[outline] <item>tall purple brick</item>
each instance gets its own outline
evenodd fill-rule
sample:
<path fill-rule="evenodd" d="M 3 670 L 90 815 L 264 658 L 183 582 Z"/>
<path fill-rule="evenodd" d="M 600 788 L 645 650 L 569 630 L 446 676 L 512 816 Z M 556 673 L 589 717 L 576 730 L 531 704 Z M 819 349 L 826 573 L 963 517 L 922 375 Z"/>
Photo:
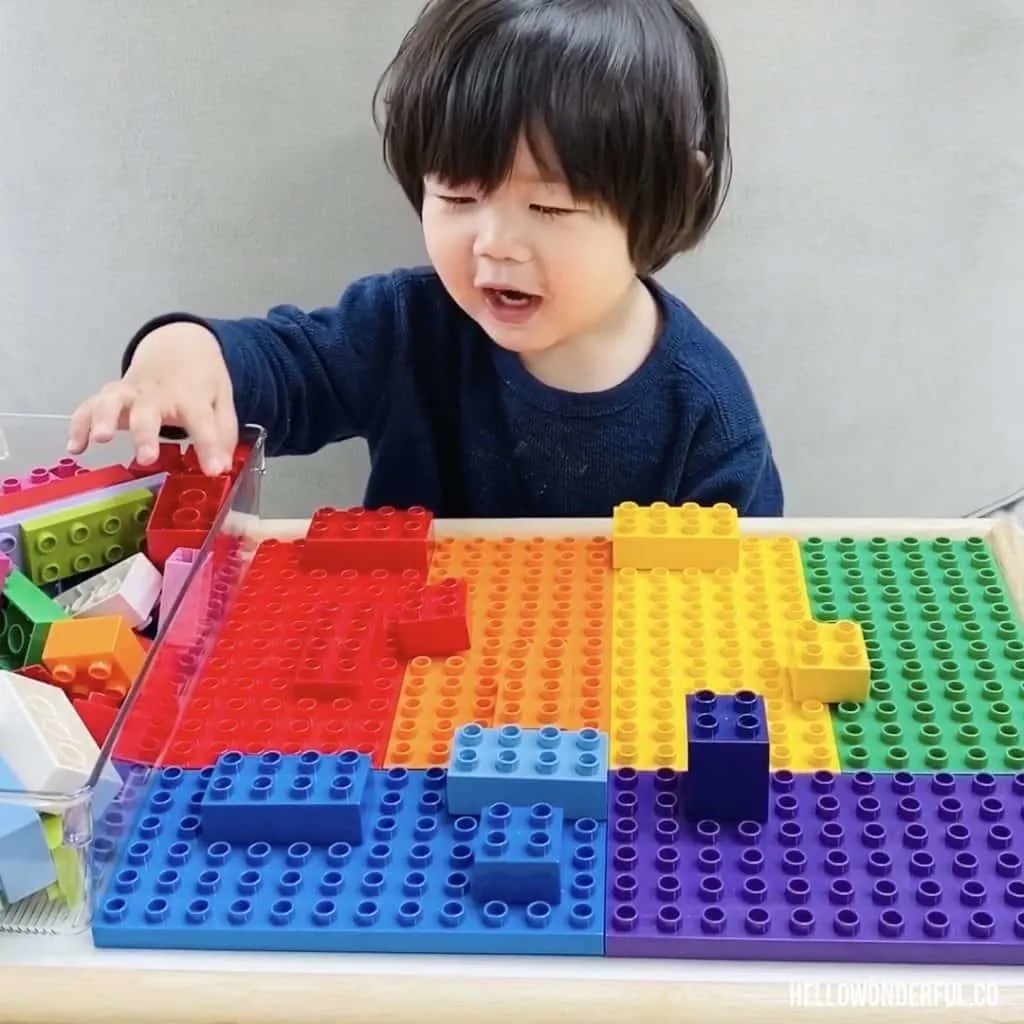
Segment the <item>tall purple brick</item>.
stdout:
<path fill-rule="evenodd" d="M 879 774 L 799 775 L 783 770 L 772 776 L 770 817 L 764 825 L 749 820 L 736 825 L 687 822 L 680 813 L 677 773 L 667 769 L 651 774 L 621 768 L 610 780 L 606 955 L 667 958 L 1001 964 L 1024 963 L 1024 776 Z"/>
<path fill-rule="evenodd" d="M 769 778 L 769 745 L 765 706 L 763 698 L 749 691 L 720 696 L 705 690 L 686 695 L 687 751 L 687 773 L 680 783 L 686 817 L 693 822 L 709 819 L 721 822 L 765 821 L 768 813 Z"/>

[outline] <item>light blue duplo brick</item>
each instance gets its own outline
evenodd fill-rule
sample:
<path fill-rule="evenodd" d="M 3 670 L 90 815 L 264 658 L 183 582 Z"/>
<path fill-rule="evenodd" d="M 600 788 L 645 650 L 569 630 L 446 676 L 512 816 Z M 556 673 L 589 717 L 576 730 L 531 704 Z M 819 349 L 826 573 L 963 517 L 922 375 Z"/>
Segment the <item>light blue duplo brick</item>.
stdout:
<path fill-rule="evenodd" d="M 7 903 L 13 903 L 46 889 L 57 880 L 55 866 L 49 850 L 38 813 L 31 807 L 4 801 L 0 797 L 0 888 Z M 24 789 L 21 781 L 0 757 L 0 790 L 17 791 Z"/>
<path fill-rule="evenodd" d="M 448 768 L 447 799 L 449 809 L 452 814 L 478 814 L 489 805 L 499 802 L 521 807 L 543 802 L 562 809 L 566 821 L 585 817 L 604 822 L 607 817 L 607 787 L 609 744 L 607 734 L 588 728 L 576 731 L 562 730 L 555 726 L 527 729 L 512 725 L 489 729 L 472 723 L 459 729 L 453 741 Z"/>

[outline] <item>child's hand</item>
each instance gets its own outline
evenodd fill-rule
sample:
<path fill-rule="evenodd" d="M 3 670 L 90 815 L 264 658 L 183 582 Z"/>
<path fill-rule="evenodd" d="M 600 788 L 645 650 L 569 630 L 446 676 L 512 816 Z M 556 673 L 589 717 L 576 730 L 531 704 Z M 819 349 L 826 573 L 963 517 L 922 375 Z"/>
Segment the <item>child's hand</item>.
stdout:
<path fill-rule="evenodd" d="M 80 406 L 73 415 L 69 431 L 68 451 L 74 455 L 83 452 L 90 444 L 109 442 L 120 429 L 131 433 L 138 462 L 145 466 L 157 460 L 161 427 L 166 426 L 183 427 L 193 443 L 204 471 L 212 476 L 230 469 L 239 433 L 230 377 L 216 337 L 204 327 L 193 323 L 178 322 L 156 329 L 144 338 L 133 355 L 131 365 L 122 379 L 109 383 Z"/>

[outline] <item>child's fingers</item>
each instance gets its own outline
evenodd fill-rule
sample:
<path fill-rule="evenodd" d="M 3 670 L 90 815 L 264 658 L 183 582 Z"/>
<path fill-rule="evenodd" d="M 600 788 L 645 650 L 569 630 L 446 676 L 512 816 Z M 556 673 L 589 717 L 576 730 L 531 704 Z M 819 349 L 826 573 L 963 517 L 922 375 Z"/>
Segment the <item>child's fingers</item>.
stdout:
<path fill-rule="evenodd" d="M 93 411 L 94 399 L 90 398 L 79 405 L 72 415 L 69 425 L 67 441 L 67 451 L 71 454 L 77 455 L 85 451 L 88 445 L 93 419 Z"/>
<path fill-rule="evenodd" d="M 132 406 L 129 412 L 128 428 L 132 438 L 138 463 L 148 465 L 156 460 L 159 452 L 159 435 L 163 423 L 160 409 L 155 405 L 140 398 Z"/>
<path fill-rule="evenodd" d="M 225 393 L 219 394 L 215 400 L 214 409 L 218 439 L 221 449 L 222 455 L 226 458 L 227 464 L 226 468 L 230 467 L 238 441 L 238 422 L 232 394 L 229 387 Z"/>
<path fill-rule="evenodd" d="M 121 423 L 123 416 L 135 399 L 135 392 L 119 380 L 118 382 L 106 385 L 92 400 L 92 417 L 90 440 L 94 442 L 105 443 L 113 439 Z"/>
<path fill-rule="evenodd" d="M 225 457 L 219 437 L 213 401 L 192 401 L 181 407 L 182 425 L 187 432 L 194 446 L 202 469 L 207 475 L 218 475 L 230 468 L 230 460 Z"/>

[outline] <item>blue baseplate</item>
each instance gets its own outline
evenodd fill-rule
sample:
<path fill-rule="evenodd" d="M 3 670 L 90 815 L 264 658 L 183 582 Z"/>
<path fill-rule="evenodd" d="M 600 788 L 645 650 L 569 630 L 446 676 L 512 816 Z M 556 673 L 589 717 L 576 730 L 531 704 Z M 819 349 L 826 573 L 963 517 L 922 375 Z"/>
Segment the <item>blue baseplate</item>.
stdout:
<path fill-rule="evenodd" d="M 197 771 L 170 769 L 154 773 L 140 796 L 130 781 L 120 805 L 113 806 L 98 824 L 94 850 L 97 870 L 108 871 L 115 850 L 117 859 L 94 916 L 93 941 L 101 947 L 300 951 L 493 954 L 604 955 L 606 824 L 589 819 L 563 823 L 559 904 L 536 901 L 526 906 L 474 901 L 470 880 L 480 823 L 477 817 L 454 817 L 446 812 L 446 771 L 374 770 L 363 806 L 366 814 L 365 843 L 312 846 L 297 836 L 293 842 L 236 844 L 203 840 L 199 809 L 214 768 Z M 132 834 L 114 841 L 127 828 Z"/>

